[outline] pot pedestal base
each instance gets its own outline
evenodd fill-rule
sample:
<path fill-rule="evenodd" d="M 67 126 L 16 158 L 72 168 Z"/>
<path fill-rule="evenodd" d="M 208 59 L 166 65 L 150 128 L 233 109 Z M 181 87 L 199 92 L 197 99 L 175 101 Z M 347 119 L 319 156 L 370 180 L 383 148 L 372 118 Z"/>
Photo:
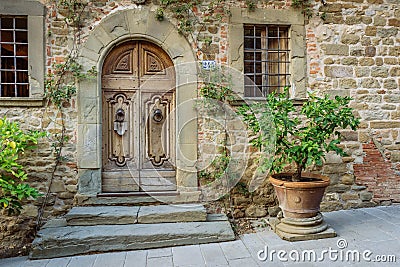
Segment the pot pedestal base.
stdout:
<path fill-rule="evenodd" d="M 337 235 L 333 228 L 330 227 L 323 219 L 322 215 L 318 212 L 317 216 L 310 218 L 279 218 L 280 216 L 278 214 L 278 218 L 271 218 L 269 222 L 273 230 L 278 236 L 284 240 L 291 241 L 298 241 L 311 240 L 336 237 Z"/>

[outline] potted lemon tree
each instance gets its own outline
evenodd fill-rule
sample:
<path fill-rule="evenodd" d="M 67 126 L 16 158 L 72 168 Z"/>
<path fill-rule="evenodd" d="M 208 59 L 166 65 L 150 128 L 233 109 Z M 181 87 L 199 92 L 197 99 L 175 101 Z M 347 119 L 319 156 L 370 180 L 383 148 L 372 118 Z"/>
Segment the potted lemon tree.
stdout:
<path fill-rule="evenodd" d="M 264 124 L 270 120 L 261 119 L 265 116 L 270 116 L 274 126 L 275 142 L 274 155 L 266 155 L 269 160 L 261 160 L 261 170 L 271 169 L 270 181 L 274 187 L 282 213 L 279 217 L 270 224 L 274 230 L 281 238 L 292 241 L 322 238 L 336 236 L 335 232 L 325 223 L 319 211 L 325 189 L 330 183 L 329 177 L 316 173 L 306 172 L 306 168 L 312 165 L 322 165 L 326 154 L 331 151 L 342 156 L 346 154 L 340 145 L 342 136 L 340 130 L 348 128 L 356 130 L 359 124 L 359 120 L 355 116 L 349 105 L 351 98 L 338 96 L 332 97 L 328 95 L 321 97 L 310 94 L 308 100 L 297 108 L 293 100 L 289 98 L 288 88 L 285 88 L 284 92 L 279 94 L 269 94 L 265 102 L 241 106 L 238 111 L 243 117 L 250 129 L 257 135 L 252 141 L 252 144 L 263 150 L 264 147 L 271 147 L 271 132 Z"/>

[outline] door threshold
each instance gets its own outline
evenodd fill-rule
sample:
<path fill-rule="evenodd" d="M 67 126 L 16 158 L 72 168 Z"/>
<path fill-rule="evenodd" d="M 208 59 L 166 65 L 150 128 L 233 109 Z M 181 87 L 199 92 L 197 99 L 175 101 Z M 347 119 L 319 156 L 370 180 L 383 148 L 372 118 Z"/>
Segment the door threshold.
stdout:
<path fill-rule="evenodd" d="M 96 196 L 101 197 L 127 197 L 134 196 L 138 197 L 165 196 L 175 196 L 179 195 L 179 192 L 177 191 L 152 191 L 148 192 L 128 192 L 104 193 L 100 193 Z"/>

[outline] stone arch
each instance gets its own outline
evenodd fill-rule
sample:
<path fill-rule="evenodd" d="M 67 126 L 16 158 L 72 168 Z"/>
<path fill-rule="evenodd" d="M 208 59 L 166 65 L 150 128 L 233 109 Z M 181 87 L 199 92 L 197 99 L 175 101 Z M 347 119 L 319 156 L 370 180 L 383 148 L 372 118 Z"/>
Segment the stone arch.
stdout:
<path fill-rule="evenodd" d="M 197 124 L 194 119 L 198 118 L 196 112 L 192 105 L 188 105 L 197 95 L 197 68 L 196 59 L 190 44 L 184 37 L 180 35 L 174 25 L 167 20 L 159 21 L 155 18 L 155 13 L 148 6 L 135 9 L 120 10 L 103 19 L 89 35 L 81 51 L 80 60 L 85 71 L 95 66 L 98 72 L 97 78 L 80 81 L 78 88 L 78 123 L 77 136 L 78 140 L 77 149 L 78 171 L 79 188 L 77 197 L 79 202 L 87 201 L 101 193 L 101 128 L 102 123 L 101 112 L 101 72 L 103 61 L 110 50 L 117 44 L 129 39 L 142 39 L 150 41 L 163 48 L 173 61 L 176 74 L 176 104 L 178 108 L 176 115 L 176 128 L 180 134 L 176 136 L 177 152 L 177 183 L 179 195 L 169 201 L 197 201 L 199 194 L 197 187 L 197 178 L 195 166 L 197 159 Z"/>

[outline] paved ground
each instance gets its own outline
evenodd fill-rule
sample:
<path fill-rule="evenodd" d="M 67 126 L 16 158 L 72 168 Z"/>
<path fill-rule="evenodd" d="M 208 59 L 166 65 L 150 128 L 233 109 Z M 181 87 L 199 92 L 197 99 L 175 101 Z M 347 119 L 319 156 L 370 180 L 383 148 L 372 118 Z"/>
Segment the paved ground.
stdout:
<path fill-rule="evenodd" d="M 0 260 L 0 267 L 117 267 L 124 267 L 133 266 L 138 267 L 153 266 L 157 267 L 180 266 L 238 266 L 242 267 L 263 266 L 350 266 L 400 266 L 400 205 L 395 206 L 382 207 L 332 212 L 324 214 L 327 222 L 335 229 L 339 236 L 335 238 L 311 241 L 293 242 L 282 241 L 271 231 L 267 229 L 257 233 L 244 235 L 238 240 L 230 242 L 147 250 L 100 254 L 94 255 L 69 257 L 46 260 L 31 261 L 24 257 L 4 259 Z"/>

